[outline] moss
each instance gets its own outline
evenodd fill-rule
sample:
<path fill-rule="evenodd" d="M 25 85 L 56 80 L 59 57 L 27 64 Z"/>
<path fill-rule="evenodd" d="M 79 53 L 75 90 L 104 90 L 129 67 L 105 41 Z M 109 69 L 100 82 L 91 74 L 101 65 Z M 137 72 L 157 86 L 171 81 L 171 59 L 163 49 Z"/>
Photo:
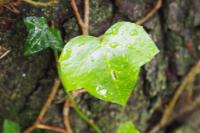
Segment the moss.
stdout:
<path fill-rule="evenodd" d="M 104 21 L 112 16 L 113 7 L 112 4 L 107 1 L 106 2 L 102 0 L 94 0 L 90 2 L 90 13 L 91 17 L 90 15 L 91 24 L 95 25 L 96 24 L 100 23 L 100 22 Z"/>
<path fill-rule="evenodd" d="M 197 51 L 196 51 L 199 56 L 200 56 L 200 30 L 198 30 L 194 32 L 194 38 L 193 43 L 195 44 L 193 44 L 195 48 Z"/>
<path fill-rule="evenodd" d="M 175 52 L 181 49 L 184 44 L 183 39 L 180 35 L 174 32 L 169 32 L 167 33 L 168 35 L 167 39 L 166 37 L 167 41 L 167 43 L 168 45 L 167 44 L 168 51 L 173 52 Z"/>
<path fill-rule="evenodd" d="M 63 27 L 65 30 L 66 37 L 65 35 L 64 39 L 65 37 L 65 42 L 66 42 L 70 41 L 68 40 L 74 37 L 79 35 L 80 34 L 80 30 L 76 20 L 75 18 L 72 18 L 70 19 L 64 23 Z"/>
<path fill-rule="evenodd" d="M 145 64 L 146 76 L 147 82 L 149 82 L 150 87 L 148 91 L 148 93 L 149 97 L 154 97 L 158 95 L 166 89 L 166 78 L 165 74 L 166 66 L 166 60 L 161 59 L 163 58 L 160 54 L 160 56 L 155 57 L 151 62 L 146 65 Z M 147 85 L 146 87 L 148 87 Z"/>

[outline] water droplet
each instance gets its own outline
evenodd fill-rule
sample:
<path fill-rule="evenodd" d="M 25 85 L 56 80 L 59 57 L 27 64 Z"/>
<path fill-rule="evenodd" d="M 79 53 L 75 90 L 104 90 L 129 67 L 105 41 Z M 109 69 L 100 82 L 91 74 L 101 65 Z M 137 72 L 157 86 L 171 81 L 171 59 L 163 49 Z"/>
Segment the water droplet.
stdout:
<path fill-rule="evenodd" d="M 107 90 L 105 89 L 101 86 L 97 86 L 96 89 L 97 93 L 98 93 L 103 96 L 105 97 L 107 93 Z"/>
<path fill-rule="evenodd" d="M 132 30 L 130 34 L 131 36 L 135 36 L 139 34 L 138 33 L 136 30 Z"/>
<path fill-rule="evenodd" d="M 117 80 L 117 78 L 115 73 L 116 72 L 112 70 L 111 72 L 111 76 L 113 80 Z"/>
<path fill-rule="evenodd" d="M 115 35 L 117 34 L 118 30 L 117 28 L 113 28 L 112 30 L 112 34 Z"/>
<path fill-rule="evenodd" d="M 112 43 L 109 45 L 113 48 L 116 48 L 119 44 L 115 42 L 116 43 Z"/>

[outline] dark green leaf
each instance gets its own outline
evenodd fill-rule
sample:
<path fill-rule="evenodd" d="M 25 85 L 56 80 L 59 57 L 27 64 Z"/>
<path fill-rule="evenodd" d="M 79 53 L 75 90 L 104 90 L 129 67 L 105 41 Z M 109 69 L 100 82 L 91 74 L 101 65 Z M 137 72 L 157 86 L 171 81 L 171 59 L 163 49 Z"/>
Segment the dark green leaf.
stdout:
<path fill-rule="evenodd" d="M 55 28 L 49 28 L 47 24 L 47 20 L 43 17 L 28 17 L 24 19 L 24 22 L 28 30 L 28 35 L 25 46 L 25 55 L 30 55 L 45 49 L 47 48 L 51 48 L 55 50 L 62 50 L 62 44 L 63 44 L 60 32 Z"/>
<path fill-rule="evenodd" d="M 10 120 L 6 120 L 8 119 L 4 120 L 3 129 L 3 133 L 20 133 L 20 128 L 19 124 Z"/>
<path fill-rule="evenodd" d="M 117 133 L 140 133 L 136 128 L 131 121 L 130 121 L 120 124 L 118 129 Z"/>
<path fill-rule="evenodd" d="M 77 89 L 84 88 L 91 94 L 100 99 L 113 102 L 118 104 L 125 105 L 136 83 L 138 77 L 139 71 L 141 66 L 152 59 L 154 55 L 158 53 L 158 49 L 148 35 L 141 26 L 132 23 L 126 22 L 119 22 L 114 25 L 106 31 L 102 40 L 98 38 L 90 36 L 82 36 L 76 37 L 69 41 L 65 46 L 63 50 L 59 60 L 60 72 L 60 76 L 63 83 L 67 91 L 71 91 Z"/>

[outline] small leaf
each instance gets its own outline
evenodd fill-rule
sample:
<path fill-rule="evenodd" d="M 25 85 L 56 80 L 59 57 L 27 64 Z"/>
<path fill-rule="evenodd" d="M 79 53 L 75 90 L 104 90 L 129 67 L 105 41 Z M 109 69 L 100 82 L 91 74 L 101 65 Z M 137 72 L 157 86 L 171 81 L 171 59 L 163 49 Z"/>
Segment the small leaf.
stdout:
<path fill-rule="evenodd" d="M 55 28 L 49 28 L 47 22 L 47 20 L 43 17 L 36 17 L 32 16 L 34 17 L 28 17 L 24 19 L 24 22 L 28 30 L 28 35 L 25 46 L 25 55 L 30 55 L 43 50 L 47 48 L 52 48 L 52 49 L 61 51 L 62 49 L 62 44 L 63 44 L 60 32 Z"/>
<path fill-rule="evenodd" d="M 3 129 L 3 133 L 20 133 L 20 128 L 19 124 L 10 120 L 6 120 L 8 119 L 4 120 Z"/>
<path fill-rule="evenodd" d="M 94 96 L 103 100 L 109 101 L 123 105 L 125 105 L 136 83 L 138 77 L 139 71 L 141 66 L 146 63 L 152 59 L 154 55 L 158 53 L 158 49 L 148 35 L 141 26 L 132 23 L 126 22 L 119 22 L 114 25 L 106 31 L 102 40 L 98 38 L 90 36 L 79 36 L 74 38 L 67 43 L 64 48 L 61 54 L 59 61 L 59 69 L 60 77 L 66 90 L 70 91 L 82 88 L 85 88 L 88 92 Z"/>
<path fill-rule="evenodd" d="M 133 124 L 131 121 L 130 121 L 120 124 L 118 129 L 117 133 L 140 133 L 137 129 Z"/>

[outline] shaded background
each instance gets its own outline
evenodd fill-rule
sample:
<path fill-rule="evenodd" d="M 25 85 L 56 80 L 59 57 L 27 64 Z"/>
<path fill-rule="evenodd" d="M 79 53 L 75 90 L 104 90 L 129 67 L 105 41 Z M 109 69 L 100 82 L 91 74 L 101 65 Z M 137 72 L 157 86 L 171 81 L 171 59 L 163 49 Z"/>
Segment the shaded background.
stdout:
<path fill-rule="evenodd" d="M 143 25 L 156 43 L 161 52 L 149 63 L 144 66 L 140 75 L 140 79 L 125 109 L 118 105 L 99 100 L 87 94 L 82 95 L 76 98 L 77 103 L 86 114 L 96 122 L 105 133 L 114 133 L 119 123 L 129 120 L 133 121 L 138 128 L 144 133 L 157 122 L 160 118 L 167 102 L 171 97 L 185 75 L 200 57 L 200 0 L 164 0 L 162 8 L 148 21 Z M 23 2 L 16 7 L 20 12 L 16 14 L 0 5 L 0 46 L 5 48 L 11 50 L 7 56 L 0 60 L 0 124 L 1 126 L 4 119 L 8 118 L 19 122 L 23 128 L 29 126 L 34 122 L 48 95 L 53 84 L 54 77 L 56 76 L 56 69 L 54 64 L 53 53 L 49 50 L 44 51 L 29 57 L 23 56 L 23 47 L 27 33 L 22 19 L 27 16 L 45 16 L 49 21 L 54 20 L 62 33 L 63 38 L 66 42 L 71 38 L 80 34 L 80 30 L 72 11 L 68 0 L 60 0 L 57 5 L 46 8 L 42 8 L 34 7 Z M 154 7 L 156 0 L 90 0 L 90 34 L 96 36 L 100 35 L 116 21 L 123 20 L 134 22 L 143 17 Z M 200 133 L 200 110 L 197 108 L 186 115 L 171 122 L 161 133 Z M 65 98 L 65 92 L 60 89 L 43 122 L 62 127 L 62 108 Z M 71 124 L 75 133 L 93 133 L 94 131 L 83 121 L 76 114 L 72 109 L 70 112 Z M 187 90 L 182 95 L 175 110 L 175 114 L 182 110 L 186 104 Z M 195 80 L 193 88 L 194 97 L 198 96 L 200 87 L 200 75 Z M 81 10 L 83 6 L 82 0 L 76 0 L 79 7 Z M 35 130 L 34 133 L 45 133 L 48 131 Z"/>

